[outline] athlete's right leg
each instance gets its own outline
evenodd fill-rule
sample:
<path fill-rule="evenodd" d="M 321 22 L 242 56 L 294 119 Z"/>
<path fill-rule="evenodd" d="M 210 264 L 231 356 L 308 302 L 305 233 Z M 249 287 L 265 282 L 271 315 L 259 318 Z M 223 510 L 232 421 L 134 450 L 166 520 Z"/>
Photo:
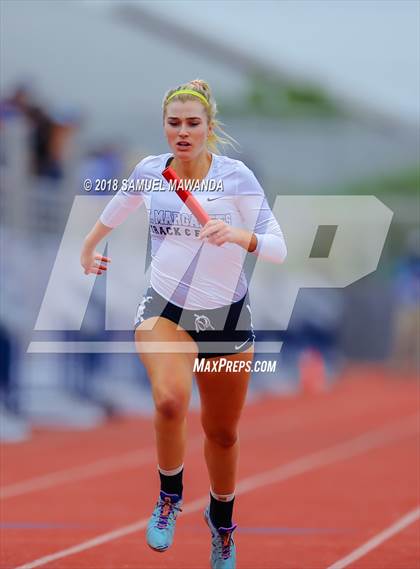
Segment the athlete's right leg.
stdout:
<path fill-rule="evenodd" d="M 177 324 L 163 317 L 152 317 L 143 321 L 136 329 L 135 337 L 137 350 L 141 360 L 145 366 L 151 385 L 155 408 L 155 429 L 158 459 L 161 481 L 161 491 L 147 527 L 146 535 L 148 545 L 153 549 L 160 552 L 166 551 L 173 541 L 176 519 L 182 505 L 182 471 L 186 442 L 186 419 L 191 392 L 193 372 L 193 363 L 197 352 L 194 340 L 183 330 L 177 329 Z M 186 342 L 193 352 L 169 352 L 164 349 L 172 344 L 176 346 L 180 342 Z M 146 351 L 147 342 L 157 342 L 162 349 L 152 352 Z"/>
<path fill-rule="evenodd" d="M 165 470 L 172 470 L 183 464 L 186 442 L 186 421 L 192 386 L 194 357 L 198 354 L 196 344 L 189 334 L 177 326 L 174 322 L 162 317 L 154 317 L 144 320 L 135 330 L 136 349 L 146 369 L 151 386 L 155 407 L 155 414 L 154 421 L 156 438 L 158 461 L 159 466 Z M 192 348 L 193 352 L 165 352 L 165 343 L 180 343 L 186 343 Z M 151 353 L 144 349 L 148 342 L 158 342 L 164 350 Z"/>

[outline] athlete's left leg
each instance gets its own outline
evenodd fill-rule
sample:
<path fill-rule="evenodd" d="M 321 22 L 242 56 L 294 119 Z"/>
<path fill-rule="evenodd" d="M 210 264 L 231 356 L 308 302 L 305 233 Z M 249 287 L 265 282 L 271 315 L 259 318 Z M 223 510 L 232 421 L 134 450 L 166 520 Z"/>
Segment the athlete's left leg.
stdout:
<path fill-rule="evenodd" d="M 211 532 L 211 568 L 216 569 L 234 569 L 236 565 L 236 546 L 232 535 L 237 526 L 232 523 L 233 503 L 239 453 L 238 424 L 245 401 L 250 375 L 249 368 L 253 358 L 253 347 L 247 351 L 237 354 L 215 358 L 211 358 L 212 361 L 225 357 L 228 364 L 243 368 L 239 371 L 223 369 L 212 372 L 200 372 L 196 374 L 201 400 L 201 419 L 205 435 L 204 445 L 205 457 L 209 474 L 212 493 L 209 506 L 204 513 L 205 520 Z"/>
<path fill-rule="evenodd" d="M 244 361 L 246 365 L 241 371 L 227 371 L 223 369 L 219 372 L 195 372 L 201 401 L 201 420 L 205 435 L 204 450 L 212 491 L 218 494 L 225 495 L 234 493 L 235 488 L 239 451 L 238 424 L 245 401 L 250 375 L 246 367 L 251 365 L 253 357 L 254 347 L 241 353 L 211 358 L 211 361 L 218 360 L 222 357 L 229 361 Z"/>

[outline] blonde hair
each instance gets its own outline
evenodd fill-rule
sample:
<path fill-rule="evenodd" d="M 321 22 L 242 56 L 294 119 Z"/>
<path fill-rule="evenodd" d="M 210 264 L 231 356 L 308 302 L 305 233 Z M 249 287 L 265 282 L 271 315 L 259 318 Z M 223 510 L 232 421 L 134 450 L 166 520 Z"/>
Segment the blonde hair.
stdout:
<path fill-rule="evenodd" d="M 166 92 L 162 103 L 163 117 L 165 118 L 168 103 L 177 100 L 184 102 L 192 100 L 201 102 L 206 113 L 208 122 L 213 127 L 211 133 L 207 139 L 207 147 L 209 151 L 220 154 L 220 146 L 230 146 L 237 151 L 236 145 L 240 146 L 237 141 L 222 129 L 222 123 L 216 118 L 217 110 L 217 106 L 210 89 L 209 84 L 199 78 L 191 81 Z M 171 98 L 174 93 L 182 89 L 188 89 L 196 92 L 205 98 L 208 104 L 204 104 L 199 97 L 192 94 L 184 93 L 178 94 Z"/>

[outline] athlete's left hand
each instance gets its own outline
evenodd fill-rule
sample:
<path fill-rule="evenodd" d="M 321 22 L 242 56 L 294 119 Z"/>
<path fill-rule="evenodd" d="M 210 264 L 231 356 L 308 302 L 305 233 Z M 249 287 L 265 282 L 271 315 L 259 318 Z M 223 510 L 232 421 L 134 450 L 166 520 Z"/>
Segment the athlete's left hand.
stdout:
<path fill-rule="evenodd" d="M 233 227 L 222 220 L 212 219 L 200 230 L 199 237 L 201 240 L 206 239 L 207 242 L 215 245 L 220 246 L 227 242 L 232 243 L 239 243 L 242 229 Z"/>

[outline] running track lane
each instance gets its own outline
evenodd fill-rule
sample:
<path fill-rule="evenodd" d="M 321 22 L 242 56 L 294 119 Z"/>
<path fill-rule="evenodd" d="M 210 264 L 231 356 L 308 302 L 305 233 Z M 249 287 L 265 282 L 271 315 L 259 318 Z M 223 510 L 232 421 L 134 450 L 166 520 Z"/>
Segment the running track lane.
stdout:
<path fill-rule="evenodd" d="M 416 410 L 413 387 L 384 383 L 373 378 L 367 385 L 349 381 L 337 386 L 334 392 L 314 399 L 301 398 L 288 402 L 271 400 L 252 406 L 244 416 L 244 430 L 256 418 L 261 417 L 263 429 L 254 428 L 242 437 L 242 459 L 240 477 L 244 478 L 307 455 L 315 450 L 336 444 L 375 427 L 380 427 Z M 137 519 L 150 514 L 150 497 L 155 491 L 155 465 L 144 469 L 144 476 L 133 470 L 117 475 L 111 473 L 98 479 L 43 491 L 31 496 L 16 497 L 8 502 L 8 521 L 27 519 L 29 511 L 33 520 L 79 523 L 79 528 L 7 530 L 10 547 L 6 567 L 59 550 Z M 336 496 L 325 504 L 299 500 L 299 493 L 312 486 L 308 481 L 319 475 L 323 481 L 333 464 L 291 478 L 280 484 L 265 485 L 246 494 L 238 501 L 237 511 L 241 526 L 251 528 L 249 533 L 238 533 L 241 560 L 253 563 L 238 565 L 244 567 L 300 568 L 288 556 L 279 558 L 276 546 L 282 542 L 281 550 L 286 553 L 289 542 L 298 539 L 299 550 L 306 550 L 312 538 L 317 542 L 330 535 L 321 532 L 332 528 L 333 544 L 337 543 L 337 533 L 344 532 L 345 543 L 337 556 L 327 560 L 332 562 L 352 550 L 372 535 L 372 531 L 381 530 L 395 520 L 396 514 L 389 520 L 387 511 L 378 510 L 379 521 L 370 526 L 358 542 L 355 536 L 353 526 L 341 528 L 334 516 L 334 505 L 339 503 Z M 177 527 L 181 540 L 162 557 L 144 548 L 144 534 L 134 534 L 50 564 L 53 568 L 70 567 L 134 567 L 207 567 L 207 560 L 208 536 L 201 519 L 201 511 L 181 518 Z M 187 503 L 199 496 L 205 497 L 208 489 L 201 454 L 196 452 L 189 455 L 186 482 L 190 492 Z M 310 511 L 330 512 L 331 524 L 313 526 L 300 517 L 294 526 L 281 523 L 283 514 L 294 511 L 301 502 L 303 516 Z M 269 491 L 275 524 L 267 525 L 265 520 L 246 522 L 255 509 L 244 507 L 248 500 L 261 502 L 260 494 Z M 371 465 L 370 456 L 376 452 L 394 451 L 400 447 L 398 441 L 388 446 L 337 464 L 356 464 L 364 455 L 365 464 L 356 468 L 356 472 L 373 472 L 377 482 L 377 467 Z M 243 554 L 248 544 L 256 538 L 268 541 L 271 545 L 267 559 L 259 553 L 258 560 Z M 286 429 L 279 414 L 270 431 L 264 423 L 268 414 L 276 410 L 276 404 L 288 423 L 293 422 L 292 431 Z M 380 477 L 376 485 L 381 496 L 388 495 L 387 481 Z M 405 513 L 396 502 L 398 493 L 390 501 L 398 515 Z M 297 497 L 289 501 L 289 486 L 297 484 Z M 405 464 L 400 459 L 394 460 L 391 455 L 385 461 L 394 467 Z M 302 567 L 316 567 L 316 559 L 304 559 Z M 362 487 L 358 494 L 368 503 L 369 495 Z M 334 479 L 327 484 L 326 497 L 332 492 Z M 265 534 L 252 532 L 252 528 L 268 528 Z M 21 550 L 22 537 L 27 545 L 25 551 Z M 413 456 L 406 447 L 403 456 Z M 278 528 L 278 534 L 270 532 L 270 528 Z M 316 487 L 315 498 L 319 498 L 320 490 Z M 288 406 L 293 408 L 293 415 L 288 414 Z M 314 422 L 308 421 L 308 411 Z M 85 508 L 80 513 L 80 502 Z M 400 565 L 412 569 L 413 565 Z"/>

